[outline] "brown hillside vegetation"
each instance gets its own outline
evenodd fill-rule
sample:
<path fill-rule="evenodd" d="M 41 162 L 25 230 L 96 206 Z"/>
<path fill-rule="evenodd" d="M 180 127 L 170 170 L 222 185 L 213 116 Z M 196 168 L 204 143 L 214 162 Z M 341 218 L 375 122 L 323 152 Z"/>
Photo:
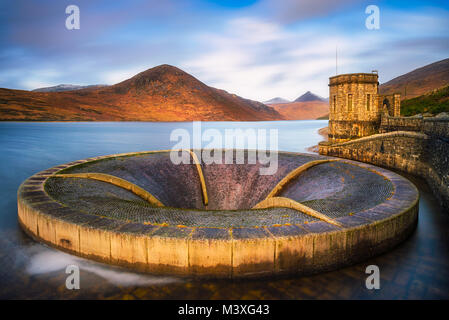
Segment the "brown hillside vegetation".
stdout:
<path fill-rule="evenodd" d="M 422 67 L 395 78 L 379 86 L 380 93 L 385 94 L 400 93 L 402 99 L 410 99 L 424 94 L 436 89 L 449 85 L 449 58 Z"/>
<path fill-rule="evenodd" d="M 287 120 L 307 120 L 316 119 L 328 115 L 329 111 L 329 106 L 327 102 L 319 101 L 308 101 L 306 102 L 297 102 L 280 104 L 270 105 L 277 111 Z"/>
<path fill-rule="evenodd" d="M 55 92 L 36 92 L 7 89 L 0 89 L 0 120 L 62 121 L 190 121 L 194 120 L 209 121 L 225 120 L 230 121 L 276 120 L 283 119 L 281 115 L 273 109 L 261 103 L 243 98 L 206 85 L 187 73 L 175 67 L 168 65 L 161 65 L 140 73 L 133 77 L 120 83 L 111 86 L 99 88 L 90 88 L 73 91 Z"/>

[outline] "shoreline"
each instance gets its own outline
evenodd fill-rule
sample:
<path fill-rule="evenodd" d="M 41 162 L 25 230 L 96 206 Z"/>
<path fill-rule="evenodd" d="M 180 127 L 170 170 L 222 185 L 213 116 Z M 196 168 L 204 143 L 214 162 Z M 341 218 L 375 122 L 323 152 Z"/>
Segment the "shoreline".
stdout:
<path fill-rule="evenodd" d="M 318 130 L 318 134 L 322 136 L 323 140 L 324 141 L 328 141 L 328 126 L 321 128 Z M 307 151 L 315 153 L 318 153 L 318 145 L 314 145 L 308 148 L 307 147 Z"/>
<path fill-rule="evenodd" d="M 282 121 L 286 122 L 301 121 L 315 121 L 320 119 L 302 119 L 292 120 L 280 119 L 278 120 L 174 120 L 170 121 L 144 120 L 53 120 L 0 120 L 0 123 L 97 123 L 95 122 L 102 123 L 155 123 L 180 123 L 203 122 L 278 122 Z"/>

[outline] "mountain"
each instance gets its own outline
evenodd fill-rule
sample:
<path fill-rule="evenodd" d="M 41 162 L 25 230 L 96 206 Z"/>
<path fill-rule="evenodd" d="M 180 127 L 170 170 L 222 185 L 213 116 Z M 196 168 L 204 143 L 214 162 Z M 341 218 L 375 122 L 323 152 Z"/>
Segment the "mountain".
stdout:
<path fill-rule="evenodd" d="M 276 110 L 259 102 L 242 98 L 234 94 L 230 94 L 223 90 L 210 87 L 187 73 L 175 67 L 168 65 L 161 65 L 142 72 L 127 80 L 111 86 L 96 88 L 88 88 L 71 91 L 53 92 L 37 92 L 7 89 L 0 89 L 0 120 L 66 121 L 191 121 L 195 120 L 204 121 L 229 121 L 278 120 L 283 118 Z"/>
<path fill-rule="evenodd" d="M 293 102 L 285 104 L 279 104 L 271 105 L 274 109 L 280 113 L 286 120 L 309 120 L 321 118 L 328 116 L 329 112 L 329 106 L 327 102 L 319 101 L 306 101 L 304 102 Z"/>
<path fill-rule="evenodd" d="M 292 102 L 277 102 L 271 103 L 271 101 L 283 98 L 275 98 L 270 100 L 265 103 L 271 106 L 287 120 L 309 120 L 326 117 L 329 113 L 329 108 L 327 100 L 309 91 L 305 93 Z"/>
<path fill-rule="evenodd" d="M 380 93 L 385 94 L 400 93 L 402 99 L 410 99 L 427 93 L 433 90 L 449 85 L 449 58 L 425 66 L 414 70 L 410 72 L 395 78 L 379 86 Z"/>
<path fill-rule="evenodd" d="M 96 85 L 89 85 L 85 86 L 68 84 L 59 84 L 59 85 L 48 87 L 38 88 L 31 91 L 36 92 L 53 92 L 70 91 L 83 89 L 88 88 L 98 88 L 108 86 L 100 84 Z"/>
<path fill-rule="evenodd" d="M 302 102 L 319 101 L 326 102 L 326 99 L 323 98 L 317 95 L 316 95 L 309 91 L 307 91 L 307 92 L 296 99 L 295 98 L 294 102 Z"/>
<path fill-rule="evenodd" d="M 267 105 L 278 104 L 290 103 L 290 101 L 280 97 L 277 97 L 273 98 L 269 100 L 262 102 Z"/>

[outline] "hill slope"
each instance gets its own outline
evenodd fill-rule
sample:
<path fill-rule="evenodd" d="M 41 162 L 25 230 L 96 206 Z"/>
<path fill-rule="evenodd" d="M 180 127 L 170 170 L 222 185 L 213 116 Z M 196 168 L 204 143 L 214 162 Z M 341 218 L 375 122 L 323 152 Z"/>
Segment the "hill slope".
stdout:
<path fill-rule="evenodd" d="M 425 66 L 414 70 L 410 72 L 395 78 L 379 86 L 380 94 L 385 94 L 400 93 L 402 99 L 408 99 L 416 97 L 449 84 L 449 58 Z"/>
<path fill-rule="evenodd" d="M 415 98 L 409 99 L 402 101 L 401 106 L 401 114 L 405 116 L 410 116 L 421 113 L 431 113 L 435 115 L 441 112 L 449 112 L 449 86 L 440 89 L 424 95 Z"/>
<path fill-rule="evenodd" d="M 133 77 L 120 83 L 108 87 L 80 89 L 75 91 L 53 92 L 36 92 L 6 89 L 0 89 L 0 120 L 71 121 L 186 121 L 199 120 L 203 121 L 226 120 L 230 121 L 275 120 L 283 119 L 281 115 L 273 109 L 261 103 L 243 98 L 206 85 L 187 73 L 175 67 L 168 65 L 161 65 L 140 73 Z"/>
<path fill-rule="evenodd" d="M 276 104 L 271 106 L 277 111 L 287 120 L 308 120 L 317 119 L 325 116 L 329 114 L 329 106 L 327 102 L 317 101 L 312 101 L 308 102 L 295 102 L 284 104 Z"/>

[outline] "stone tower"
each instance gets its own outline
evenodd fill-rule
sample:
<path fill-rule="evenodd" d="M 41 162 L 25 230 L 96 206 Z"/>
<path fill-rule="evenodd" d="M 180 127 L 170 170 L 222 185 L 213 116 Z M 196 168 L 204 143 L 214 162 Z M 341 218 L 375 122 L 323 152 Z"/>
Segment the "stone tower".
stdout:
<path fill-rule="evenodd" d="M 377 133 L 379 129 L 381 112 L 381 108 L 379 108 L 378 77 L 378 73 L 355 73 L 353 74 L 344 74 L 330 77 L 329 82 L 329 103 L 330 107 L 329 120 L 329 138 L 330 142 L 341 142 Z"/>

